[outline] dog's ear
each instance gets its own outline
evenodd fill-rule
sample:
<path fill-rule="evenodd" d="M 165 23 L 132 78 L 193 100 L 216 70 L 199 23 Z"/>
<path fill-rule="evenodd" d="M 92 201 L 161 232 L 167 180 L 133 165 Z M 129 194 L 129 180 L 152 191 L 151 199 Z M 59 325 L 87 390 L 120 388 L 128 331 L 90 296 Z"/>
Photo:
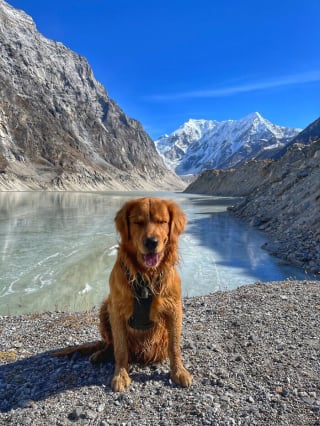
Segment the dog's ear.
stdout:
<path fill-rule="evenodd" d="M 116 214 L 115 219 L 114 218 L 117 231 L 120 233 L 122 241 L 126 241 L 130 239 L 130 231 L 129 218 L 129 214 L 131 206 L 131 202 L 126 202 L 122 207 Z"/>
<path fill-rule="evenodd" d="M 177 241 L 179 236 L 182 234 L 186 226 L 187 222 L 186 216 L 185 215 L 181 209 L 177 204 L 170 200 L 167 203 L 168 210 L 170 215 L 170 240 L 173 241 Z"/>

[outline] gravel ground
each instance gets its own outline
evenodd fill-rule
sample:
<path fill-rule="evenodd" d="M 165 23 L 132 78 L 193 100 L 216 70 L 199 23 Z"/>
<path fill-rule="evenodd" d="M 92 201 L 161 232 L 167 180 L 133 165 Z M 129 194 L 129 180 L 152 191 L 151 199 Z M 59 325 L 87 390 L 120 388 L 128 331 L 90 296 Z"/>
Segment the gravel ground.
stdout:
<path fill-rule="evenodd" d="M 61 313 L 49 313 L 12 317 L 0 317 L 0 425 L 11 425 L 153 425 L 320 425 L 320 281 L 287 281 L 285 282 L 259 283 L 205 296 L 184 299 L 184 321 L 182 348 L 185 364 L 192 374 L 194 382 L 191 388 L 182 389 L 170 382 L 168 364 L 143 367 L 133 364 L 131 374 L 133 383 L 125 393 L 113 393 L 110 388 L 113 367 L 110 363 L 93 367 L 86 358 L 76 354 L 71 358 L 50 358 L 50 353 L 53 349 L 98 339 L 97 310 L 79 314 Z"/>

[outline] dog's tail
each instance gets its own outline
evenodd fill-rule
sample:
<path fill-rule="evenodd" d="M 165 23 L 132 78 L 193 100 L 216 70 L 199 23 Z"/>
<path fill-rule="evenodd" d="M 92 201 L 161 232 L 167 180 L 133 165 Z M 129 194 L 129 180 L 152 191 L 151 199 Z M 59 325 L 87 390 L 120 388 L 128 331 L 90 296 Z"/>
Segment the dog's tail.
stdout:
<path fill-rule="evenodd" d="M 52 353 L 50 356 L 53 357 L 57 357 L 66 356 L 71 357 L 74 353 L 78 352 L 82 355 L 91 355 L 91 361 L 94 362 L 109 361 L 113 360 L 113 348 L 105 343 L 104 341 L 98 341 L 96 342 L 86 343 L 70 347 L 64 348 Z"/>

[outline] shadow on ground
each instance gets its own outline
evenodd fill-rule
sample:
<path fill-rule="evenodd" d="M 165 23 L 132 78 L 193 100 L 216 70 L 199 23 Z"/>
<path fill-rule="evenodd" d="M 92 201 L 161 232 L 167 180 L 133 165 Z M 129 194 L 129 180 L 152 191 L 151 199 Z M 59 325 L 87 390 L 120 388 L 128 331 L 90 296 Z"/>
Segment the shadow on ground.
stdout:
<path fill-rule="evenodd" d="M 111 392 L 110 384 L 113 373 L 114 367 L 113 363 L 105 363 L 97 365 L 92 365 L 87 357 L 82 356 L 77 353 L 70 358 L 66 357 L 54 358 L 50 356 L 52 352 L 47 351 L 40 354 L 0 366 L 0 412 L 6 412 L 18 408 L 24 408 L 30 405 L 34 401 L 43 400 L 51 396 L 59 393 L 81 387 L 96 386 L 103 386 L 107 393 Z M 146 382 L 150 380 L 164 382 L 168 384 L 168 376 L 159 372 L 158 368 L 153 368 L 146 370 L 143 374 L 135 370 L 134 365 L 131 377 L 138 382 Z"/>

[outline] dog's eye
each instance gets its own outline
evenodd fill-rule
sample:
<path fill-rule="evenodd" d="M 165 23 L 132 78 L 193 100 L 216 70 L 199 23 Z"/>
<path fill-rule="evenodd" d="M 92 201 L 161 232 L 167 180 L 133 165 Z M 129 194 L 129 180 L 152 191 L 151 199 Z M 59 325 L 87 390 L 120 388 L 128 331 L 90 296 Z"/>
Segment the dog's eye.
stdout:
<path fill-rule="evenodd" d="M 143 226 L 144 224 L 144 222 L 142 221 L 135 221 L 132 223 L 138 226 Z"/>
<path fill-rule="evenodd" d="M 163 224 L 167 224 L 168 222 L 164 220 L 161 220 L 157 221 L 157 223 L 163 225 Z"/>

